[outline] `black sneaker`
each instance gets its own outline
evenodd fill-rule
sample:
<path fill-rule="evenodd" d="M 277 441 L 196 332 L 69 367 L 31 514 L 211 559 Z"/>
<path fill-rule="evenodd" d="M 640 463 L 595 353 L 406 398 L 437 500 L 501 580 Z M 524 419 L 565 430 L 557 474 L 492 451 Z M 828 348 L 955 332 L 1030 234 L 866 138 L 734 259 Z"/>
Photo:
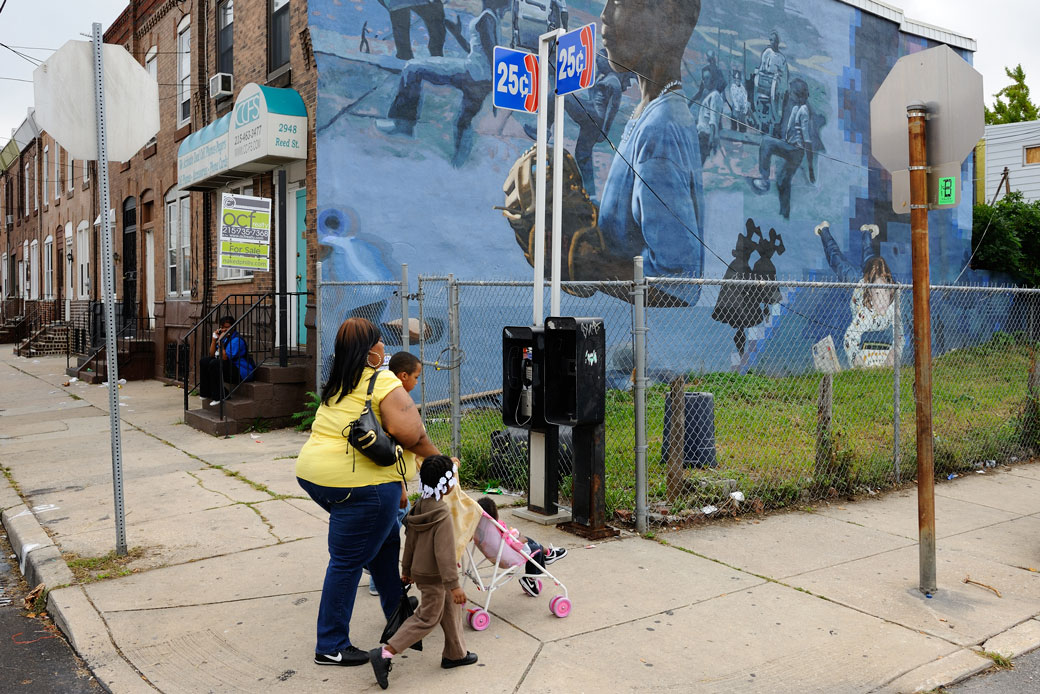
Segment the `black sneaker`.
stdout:
<path fill-rule="evenodd" d="M 535 597 L 541 593 L 536 578 L 525 576 L 519 579 L 519 582 L 524 592 L 530 596 Z"/>
<path fill-rule="evenodd" d="M 563 558 L 568 554 L 568 550 L 565 548 L 559 548 L 551 547 L 544 551 L 544 560 L 546 565 L 551 564 Z"/>
<path fill-rule="evenodd" d="M 471 665 L 477 662 L 478 658 L 477 654 L 468 651 L 465 657 L 453 660 L 442 657 L 441 666 L 444 669 L 449 669 L 461 666 Z"/>
<path fill-rule="evenodd" d="M 315 653 L 314 662 L 319 665 L 356 666 L 362 665 L 368 661 L 368 654 L 365 652 L 353 646 L 349 646 L 344 650 L 332 655 Z"/>
<path fill-rule="evenodd" d="M 371 664 L 378 684 L 384 690 L 388 688 L 388 675 L 392 668 L 392 663 L 391 659 L 382 657 L 382 647 L 378 647 L 368 652 L 368 658 Z"/>

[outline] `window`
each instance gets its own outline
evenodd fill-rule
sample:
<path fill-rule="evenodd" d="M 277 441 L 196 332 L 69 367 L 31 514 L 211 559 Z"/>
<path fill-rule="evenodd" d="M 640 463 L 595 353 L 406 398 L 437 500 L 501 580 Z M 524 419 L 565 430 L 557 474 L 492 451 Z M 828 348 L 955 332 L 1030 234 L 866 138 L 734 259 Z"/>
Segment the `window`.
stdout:
<path fill-rule="evenodd" d="M 1025 148 L 1025 165 L 1040 164 L 1040 145 L 1035 146 L 1029 146 Z"/>
<path fill-rule="evenodd" d="M 60 146 L 56 144 L 54 154 L 54 183 L 53 181 L 54 196 L 55 200 L 59 199 L 61 191 L 61 182 L 60 175 L 61 171 L 60 162 Z"/>
<path fill-rule="evenodd" d="M 23 182 L 24 202 L 23 212 L 27 217 L 29 213 L 30 191 L 30 166 L 27 161 L 24 166 Z"/>
<path fill-rule="evenodd" d="M 45 299 L 54 299 L 53 269 L 53 250 L 54 248 L 53 237 L 49 235 L 45 240 L 44 246 L 43 267 L 43 295 Z"/>
<path fill-rule="evenodd" d="M 241 181 L 217 193 L 217 203 L 219 207 L 222 193 L 251 196 L 253 195 L 253 187 L 251 181 Z M 253 274 L 250 270 L 234 268 L 218 268 L 217 280 L 246 279 L 252 278 Z"/>
<path fill-rule="evenodd" d="M 83 171 L 83 178 L 84 184 L 89 183 L 90 176 L 89 165 L 89 160 L 84 160 L 82 165 Z"/>
<path fill-rule="evenodd" d="M 38 240 L 33 240 L 30 246 L 29 288 L 30 295 L 29 298 L 33 300 L 38 300 L 40 296 L 39 270 L 40 266 L 39 257 L 39 245 Z"/>
<path fill-rule="evenodd" d="M 217 6 L 217 72 L 233 73 L 233 0 L 226 0 Z"/>
<path fill-rule="evenodd" d="M 145 68 L 150 77 L 157 82 L 157 46 L 152 46 L 147 53 L 145 59 Z M 145 146 L 149 146 L 156 143 L 156 138 L 154 135 Z"/>
<path fill-rule="evenodd" d="M 78 226 L 76 235 L 77 285 L 78 299 L 88 299 L 90 288 L 90 232 L 87 220 L 82 220 Z"/>
<path fill-rule="evenodd" d="M 8 258 L 7 253 L 3 253 L 0 257 L 0 280 L 2 280 L 2 294 L 0 298 L 6 298 L 9 294 L 8 262 Z"/>
<path fill-rule="evenodd" d="M 178 29 L 177 51 L 178 63 L 178 83 L 177 116 L 178 128 L 190 121 L 191 111 L 191 39 L 190 16 L 185 16 Z"/>
<path fill-rule="evenodd" d="M 38 156 L 34 155 L 33 160 L 34 178 L 32 187 L 33 191 L 33 207 L 34 211 L 39 209 L 39 185 L 40 173 Z"/>
<path fill-rule="evenodd" d="M 72 157 L 70 152 L 66 151 L 65 153 L 66 157 L 66 187 L 67 191 L 74 191 L 74 160 Z"/>
<path fill-rule="evenodd" d="M 190 195 L 186 192 L 171 192 L 166 199 L 166 210 L 167 292 L 170 297 L 186 296 L 190 295 L 190 238 L 191 216 Z"/>
<path fill-rule="evenodd" d="M 274 71 L 289 62 L 290 54 L 289 38 L 290 34 L 289 0 L 268 0 L 269 4 L 269 71 Z"/>
<path fill-rule="evenodd" d="M 49 146 L 45 146 L 43 152 L 43 166 L 44 176 L 46 176 L 48 172 L 49 152 Z M 46 206 L 47 200 L 46 190 L 46 186 L 44 183 L 44 203 Z"/>

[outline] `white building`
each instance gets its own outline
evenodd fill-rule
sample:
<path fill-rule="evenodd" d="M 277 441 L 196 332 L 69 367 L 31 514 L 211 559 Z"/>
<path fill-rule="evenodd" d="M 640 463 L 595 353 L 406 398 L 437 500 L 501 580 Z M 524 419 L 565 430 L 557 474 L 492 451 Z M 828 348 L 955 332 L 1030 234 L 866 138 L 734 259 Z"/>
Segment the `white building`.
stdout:
<path fill-rule="evenodd" d="M 988 125 L 985 129 L 985 188 L 979 192 L 977 202 L 991 202 L 1001 181 L 1005 166 L 1009 173 L 1009 190 L 1023 192 L 1026 201 L 1040 200 L 1040 120 L 1008 124 Z M 998 199 L 1004 195 L 1002 191 L 996 198 Z"/>

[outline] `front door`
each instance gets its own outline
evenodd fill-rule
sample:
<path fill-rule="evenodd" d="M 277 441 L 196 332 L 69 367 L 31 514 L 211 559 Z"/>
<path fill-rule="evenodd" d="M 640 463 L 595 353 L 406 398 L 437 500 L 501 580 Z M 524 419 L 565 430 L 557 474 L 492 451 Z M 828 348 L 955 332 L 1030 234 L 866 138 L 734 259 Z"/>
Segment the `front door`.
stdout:
<path fill-rule="evenodd" d="M 122 257 L 123 279 L 122 295 L 123 299 L 122 326 L 125 326 L 135 321 L 137 314 L 137 277 L 136 208 L 132 197 L 124 204 L 123 217 L 123 242 Z"/>
<path fill-rule="evenodd" d="M 155 275 L 154 271 L 155 257 L 154 234 L 153 229 L 145 229 L 145 261 L 143 266 L 143 270 L 145 275 L 146 305 L 146 316 L 149 321 L 148 326 L 149 330 L 154 328 L 155 308 Z"/>
<path fill-rule="evenodd" d="M 305 325 L 307 281 L 307 253 L 305 236 L 306 224 L 306 189 L 301 188 L 295 192 L 295 204 L 296 208 L 295 223 L 296 244 L 295 291 L 303 294 L 297 302 L 298 314 L 298 344 L 306 344 L 307 338 Z"/>

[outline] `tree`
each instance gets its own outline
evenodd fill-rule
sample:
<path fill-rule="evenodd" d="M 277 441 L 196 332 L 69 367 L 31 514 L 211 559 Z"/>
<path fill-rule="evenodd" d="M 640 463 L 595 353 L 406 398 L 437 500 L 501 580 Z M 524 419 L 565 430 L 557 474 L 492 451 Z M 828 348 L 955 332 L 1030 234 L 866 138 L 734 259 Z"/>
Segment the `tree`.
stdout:
<path fill-rule="evenodd" d="M 1010 275 L 1016 282 L 1029 286 L 1040 286 L 1040 200 L 1028 204 L 1020 191 L 1014 191 L 992 206 L 985 204 L 975 205 L 973 211 L 973 232 L 972 245 L 974 256 L 971 265 L 973 269 L 983 269 Z"/>
<path fill-rule="evenodd" d="M 1005 73 L 1012 83 L 1003 88 L 994 95 L 996 99 L 993 109 L 985 108 L 985 123 L 990 124 L 1002 124 L 1037 120 L 1040 116 L 1037 106 L 1031 101 L 1029 89 L 1025 82 L 1025 73 L 1020 63 L 1013 71 L 1005 66 Z"/>

